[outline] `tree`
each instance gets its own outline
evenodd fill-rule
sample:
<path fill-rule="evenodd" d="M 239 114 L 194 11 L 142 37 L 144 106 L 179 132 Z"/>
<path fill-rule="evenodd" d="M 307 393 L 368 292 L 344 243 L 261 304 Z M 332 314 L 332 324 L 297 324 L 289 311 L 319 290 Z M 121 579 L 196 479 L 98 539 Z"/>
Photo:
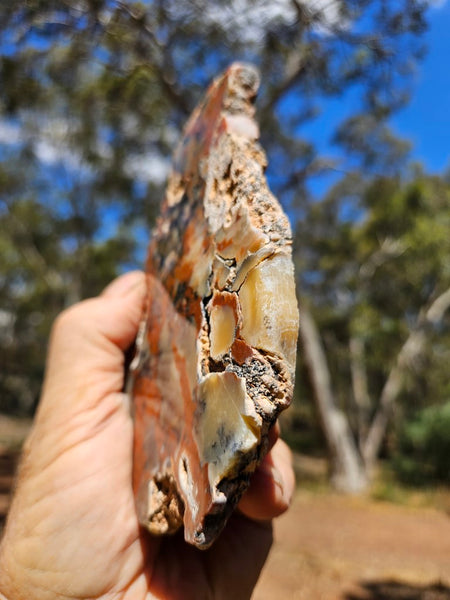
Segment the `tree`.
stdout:
<path fill-rule="evenodd" d="M 13 410 L 18 398 L 25 409 L 36 401 L 44 360 L 43 346 L 52 316 L 63 306 L 98 291 L 117 269 L 142 262 L 149 224 L 153 219 L 173 147 L 183 123 L 210 79 L 235 59 L 254 61 L 263 75 L 258 110 L 263 142 L 269 157 L 269 181 L 294 221 L 314 211 L 309 182 L 332 166 L 345 170 L 361 168 L 368 173 L 380 169 L 380 159 L 389 149 L 390 165 L 400 149 L 386 126 L 389 115 L 406 101 L 411 72 L 423 49 L 419 39 L 425 28 L 426 3 L 420 0 L 337 0 L 333 1 L 287 0 L 276 4 L 265 0 L 223 3 L 216 0 L 155 0 L 141 3 L 116 0 L 31 0 L 25 3 L 3 3 L 0 9 L 1 53 L 0 153 L 2 182 L 6 195 L 0 207 L 2 245 L 8 258 L 0 267 L 0 280 L 5 326 L 0 346 L 4 372 L 0 382 L 4 407 Z M 332 160 L 317 153 L 314 140 L 303 135 L 306 124 L 317 116 L 327 100 L 352 91 L 357 115 L 344 115 L 333 129 L 341 154 Z"/>
<path fill-rule="evenodd" d="M 51 324 L 58 313 L 69 304 L 89 295 L 97 293 L 114 277 L 118 264 L 127 259 L 132 249 L 132 242 L 118 230 L 115 238 L 103 239 L 96 237 L 99 225 L 88 205 L 82 213 L 78 196 L 72 215 L 54 209 L 50 201 L 43 203 L 36 199 L 38 180 L 34 189 L 28 189 L 32 175 L 29 157 L 13 156 L 0 169 L 0 184 L 3 193 L 0 199 L 0 252 L 2 259 L 0 266 L 0 332 L 1 348 L 0 389 L 2 410 L 21 414 L 29 412 L 38 397 L 48 335 Z M 64 200 L 68 204 L 76 202 L 72 190 Z M 23 178 L 23 168 L 28 168 L 28 180 Z"/>
<path fill-rule="evenodd" d="M 435 380 L 427 377 L 425 369 L 446 370 L 446 365 L 433 355 L 431 342 L 449 343 L 450 274 L 448 268 L 450 253 L 448 230 L 450 222 L 450 189 L 446 179 L 417 173 L 411 181 L 405 182 L 397 178 L 380 178 L 359 189 L 355 178 L 336 186 L 322 203 L 314 205 L 306 227 L 299 224 L 298 235 L 299 245 L 306 248 L 302 274 L 303 301 L 301 334 L 306 361 L 331 454 L 335 482 L 341 489 L 356 491 L 365 487 L 372 473 L 394 410 L 412 413 L 411 406 L 422 407 L 425 400 L 444 403 L 448 396 L 448 388 L 442 384 L 442 375 Z M 341 218 L 343 210 L 351 211 L 351 206 L 359 214 L 358 221 L 347 222 Z M 318 330 L 311 318 L 306 297 L 314 299 Z M 408 404 L 396 405 L 406 388 Z"/>

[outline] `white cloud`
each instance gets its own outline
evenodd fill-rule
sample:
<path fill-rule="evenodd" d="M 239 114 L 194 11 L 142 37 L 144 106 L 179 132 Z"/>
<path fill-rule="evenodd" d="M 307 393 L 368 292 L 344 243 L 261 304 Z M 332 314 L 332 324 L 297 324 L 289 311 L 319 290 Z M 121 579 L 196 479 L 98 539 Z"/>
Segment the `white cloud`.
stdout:
<path fill-rule="evenodd" d="M 170 170 L 171 160 L 155 153 L 150 152 L 146 154 L 131 156 L 126 159 L 124 167 L 127 174 L 133 178 L 144 183 L 152 181 L 157 184 L 163 183 L 166 179 Z"/>
<path fill-rule="evenodd" d="M 0 120 L 0 144 L 7 146 L 15 146 L 28 143 L 32 146 L 34 152 L 39 161 L 44 165 L 52 166 L 59 164 L 64 164 L 69 170 L 79 170 L 86 169 L 82 162 L 81 157 L 69 149 L 64 139 L 68 132 L 68 124 L 59 119 L 58 120 L 48 121 L 36 132 L 31 128 L 21 126 L 13 122 L 6 120 Z"/>
<path fill-rule="evenodd" d="M 340 0 L 304 0 L 303 3 L 306 7 L 312 11 L 312 13 L 318 16 L 320 20 L 319 28 L 326 28 L 333 27 L 337 25 L 342 26 L 343 24 L 342 18 L 340 13 L 341 5 Z"/>
<path fill-rule="evenodd" d="M 7 121 L 0 121 L 0 144 L 13 145 L 20 143 L 22 140 L 21 134 L 19 126 Z"/>
<path fill-rule="evenodd" d="M 262 40 L 265 31 L 269 24 L 276 22 L 287 25 L 294 23 L 297 18 L 297 13 L 294 4 L 291 0 L 231 0 L 219 6 L 215 3 L 205 3 L 203 17 L 207 23 L 217 25 L 226 30 L 229 36 L 248 44 L 255 44 Z M 328 33 L 332 27 L 345 25 L 340 14 L 341 0 L 303 0 L 302 4 L 314 15 L 317 22 L 314 28 L 322 33 Z"/>
<path fill-rule="evenodd" d="M 207 23 L 219 25 L 231 36 L 245 43 L 253 44 L 261 40 L 265 29 L 270 22 L 277 21 L 287 24 L 294 21 L 296 17 L 296 12 L 292 3 L 288 0 L 257 0 L 253 2 L 246 0 L 231 0 L 220 5 L 206 3 L 203 17 Z"/>
<path fill-rule="evenodd" d="M 70 149 L 67 143 L 67 138 L 70 134 L 70 125 L 69 121 L 59 118 L 53 118 L 39 124 L 37 131 L 32 131 L 30 135 L 33 143 L 34 152 L 41 163 L 51 166 L 61 164 L 65 166 L 68 170 L 86 172 L 89 170 L 79 154 Z"/>
<path fill-rule="evenodd" d="M 70 149 L 67 143 L 67 137 L 70 133 L 68 123 L 60 119 L 48 120 L 35 131 L 20 126 L 5 120 L 0 121 L 0 144 L 8 146 L 14 146 L 26 143 L 30 143 L 37 158 L 43 166 L 53 166 L 62 165 L 69 171 L 77 173 L 90 174 L 92 170 L 79 154 Z M 170 169 L 170 159 L 151 151 L 138 155 L 131 155 L 125 160 L 124 169 L 129 176 L 141 182 L 147 183 L 152 181 L 158 184 L 163 183 L 167 177 Z M 111 149 L 107 143 L 99 141 L 96 152 L 106 161 L 112 157 Z"/>

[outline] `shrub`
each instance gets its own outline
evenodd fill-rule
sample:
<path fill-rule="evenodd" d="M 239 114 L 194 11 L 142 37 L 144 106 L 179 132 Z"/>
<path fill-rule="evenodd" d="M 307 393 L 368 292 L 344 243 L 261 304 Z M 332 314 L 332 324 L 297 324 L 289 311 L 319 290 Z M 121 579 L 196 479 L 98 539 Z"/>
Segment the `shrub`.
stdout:
<path fill-rule="evenodd" d="M 398 476 L 403 482 L 415 485 L 423 485 L 433 483 L 441 483 L 450 485 L 450 401 L 442 405 L 430 407 L 419 411 L 413 420 L 405 423 L 399 436 L 398 448 L 393 460 L 393 466 Z"/>

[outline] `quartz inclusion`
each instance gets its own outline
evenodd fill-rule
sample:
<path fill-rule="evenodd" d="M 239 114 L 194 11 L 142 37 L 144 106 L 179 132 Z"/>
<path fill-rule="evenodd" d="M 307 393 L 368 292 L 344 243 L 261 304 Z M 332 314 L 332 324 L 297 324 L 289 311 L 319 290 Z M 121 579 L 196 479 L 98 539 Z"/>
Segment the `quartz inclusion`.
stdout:
<path fill-rule="evenodd" d="M 175 155 L 162 211 L 150 245 L 146 267 L 148 286 L 147 306 L 137 341 L 137 353 L 131 366 L 130 381 L 135 425 L 133 483 L 139 519 L 153 534 L 173 533 L 184 524 L 185 539 L 200 548 L 207 548 L 219 534 L 248 484 L 252 473 L 267 451 L 269 429 L 292 397 L 298 327 L 298 316 L 291 251 L 291 233 L 288 220 L 267 186 L 264 174 L 266 158 L 259 144 L 253 104 L 259 81 L 254 67 L 236 63 L 211 85 L 204 99 L 191 116 Z"/>

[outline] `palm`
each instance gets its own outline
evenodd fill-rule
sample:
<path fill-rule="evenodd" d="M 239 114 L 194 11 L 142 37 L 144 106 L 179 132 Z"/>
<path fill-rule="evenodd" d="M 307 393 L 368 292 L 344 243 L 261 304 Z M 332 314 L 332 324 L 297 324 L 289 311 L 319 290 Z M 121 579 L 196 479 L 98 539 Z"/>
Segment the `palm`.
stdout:
<path fill-rule="evenodd" d="M 0 550 L 0 589 L 6 597 L 39 600 L 58 598 L 90 598 L 124 600 L 146 600 L 153 597 L 167 599 L 246 598 L 250 596 L 271 544 L 271 527 L 237 515 L 232 518 L 222 535 L 210 550 L 203 552 L 185 544 L 180 535 L 157 541 L 139 527 L 131 485 L 133 428 L 126 396 L 119 391 L 123 385 L 123 352 L 134 339 L 142 310 L 144 283 L 137 275 L 122 279 L 122 286 L 134 278 L 136 285 L 132 288 L 106 290 L 103 297 L 78 305 L 58 321 L 51 344 L 43 395 L 33 429 L 27 442 L 17 488 Z M 273 480 L 267 489 L 267 476 L 261 489 L 256 485 L 241 508 L 250 516 L 270 519 L 288 506 L 276 493 Z M 287 472 L 288 491 L 293 485 L 292 472 L 289 466 Z M 20 581 L 20 595 L 12 597 L 10 590 L 17 590 L 15 581 Z M 266 495 L 269 503 L 264 507 Z"/>
<path fill-rule="evenodd" d="M 228 598 L 248 598 L 259 574 L 271 544 L 271 529 L 264 524 L 253 522 L 241 516 L 235 516 L 217 543 L 208 551 L 200 551 L 187 545 L 180 535 L 159 541 L 152 538 L 138 526 L 131 485 L 131 471 L 132 423 L 121 394 L 111 394 L 86 414 L 73 415 L 60 432 L 62 444 L 52 464 L 43 471 L 40 465 L 33 465 L 33 470 L 43 473 L 43 482 L 36 481 L 36 487 L 42 491 L 48 486 L 45 475 L 50 468 L 55 494 L 47 493 L 39 512 L 41 527 L 48 521 L 50 534 L 43 540 L 42 549 L 64 548 L 63 552 L 54 553 L 53 568 L 59 572 L 57 592 L 70 586 L 75 597 L 107 597 L 111 593 L 121 594 L 121 598 L 143 598 L 151 597 L 177 599 Z M 75 587 L 72 582 L 74 570 L 80 574 Z M 44 455 L 52 457 L 52 449 L 48 448 Z M 40 550 L 41 561 L 46 559 Z M 55 504 L 60 508 L 55 514 Z"/>

